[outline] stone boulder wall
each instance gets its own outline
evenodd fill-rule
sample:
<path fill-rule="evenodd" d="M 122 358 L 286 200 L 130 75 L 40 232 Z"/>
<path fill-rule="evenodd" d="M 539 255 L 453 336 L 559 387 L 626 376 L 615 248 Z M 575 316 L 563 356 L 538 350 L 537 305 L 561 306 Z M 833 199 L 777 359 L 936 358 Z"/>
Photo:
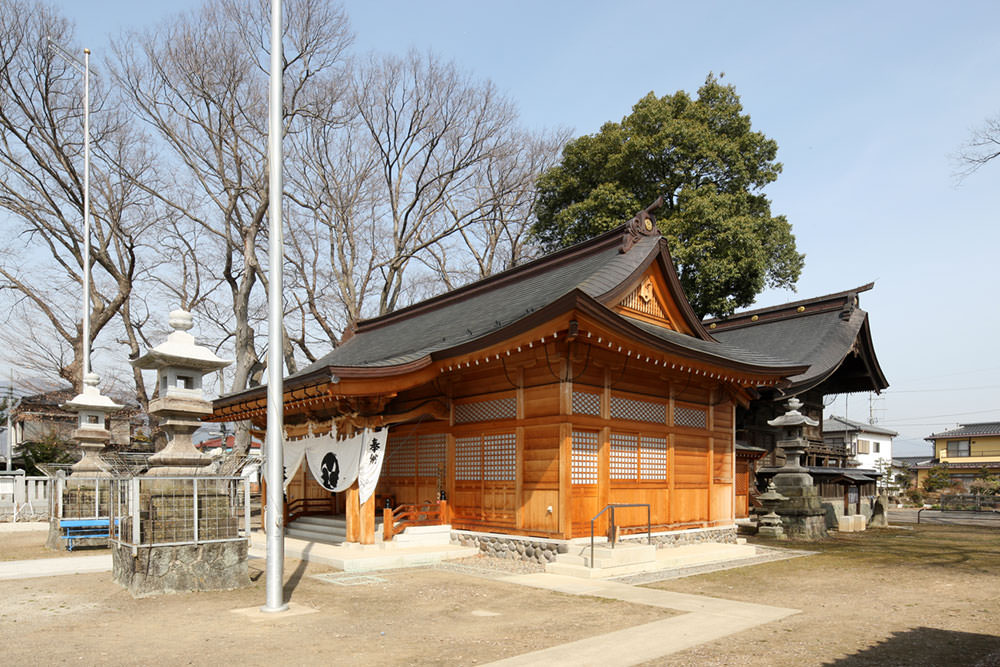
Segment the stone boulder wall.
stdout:
<path fill-rule="evenodd" d="M 165 593 L 222 590 L 230 590 L 250 585 L 247 561 L 248 544 L 245 540 L 192 545 L 152 547 L 139 548 L 133 557 L 130 546 L 112 545 L 114 580 L 127 589 L 135 597 L 143 597 Z"/>

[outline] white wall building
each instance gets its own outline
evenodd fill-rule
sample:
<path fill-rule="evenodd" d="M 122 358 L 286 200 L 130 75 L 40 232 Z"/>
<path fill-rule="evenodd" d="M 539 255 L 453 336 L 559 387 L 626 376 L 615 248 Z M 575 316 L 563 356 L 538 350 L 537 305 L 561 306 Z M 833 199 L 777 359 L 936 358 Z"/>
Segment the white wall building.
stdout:
<path fill-rule="evenodd" d="M 832 415 L 825 418 L 823 424 L 823 436 L 825 444 L 846 447 L 850 456 L 857 461 L 862 469 L 878 470 L 881 460 L 887 465 L 892 462 L 892 439 L 899 434 L 893 430 Z M 880 480 L 879 487 L 883 486 L 886 481 Z"/>

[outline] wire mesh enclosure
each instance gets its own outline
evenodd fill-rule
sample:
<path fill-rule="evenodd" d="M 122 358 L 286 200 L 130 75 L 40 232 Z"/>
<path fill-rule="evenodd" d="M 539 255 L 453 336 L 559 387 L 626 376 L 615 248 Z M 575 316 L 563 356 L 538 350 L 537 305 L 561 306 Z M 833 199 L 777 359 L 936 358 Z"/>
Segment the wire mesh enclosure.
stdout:
<path fill-rule="evenodd" d="M 50 496 L 51 510 L 50 516 L 60 519 L 95 519 L 110 517 L 111 485 L 112 480 L 108 477 L 89 477 L 73 476 L 68 478 L 57 478 L 56 485 L 56 491 Z"/>
<path fill-rule="evenodd" d="M 250 540 L 250 485 L 247 479 L 240 477 L 206 477 L 138 477 L 111 480 L 111 510 L 115 528 L 112 542 L 136 549 L 146 547 L 193 545 L 209 543 Z"/>

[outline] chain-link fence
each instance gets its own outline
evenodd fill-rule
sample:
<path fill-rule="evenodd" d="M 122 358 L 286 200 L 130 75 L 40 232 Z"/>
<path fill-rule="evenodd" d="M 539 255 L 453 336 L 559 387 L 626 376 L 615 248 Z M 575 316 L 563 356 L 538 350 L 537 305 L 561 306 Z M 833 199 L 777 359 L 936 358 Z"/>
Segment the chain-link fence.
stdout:
<path fill-rule="evenodd" d="M 143 547 L 193 545 L 207 543 L 250 540 L 250 483 L 241 477 L 205 476 L 201 477 L 144 477 L 111 479 L 111 517 L 116 528 L 112 542 L 137 549 Z"/>

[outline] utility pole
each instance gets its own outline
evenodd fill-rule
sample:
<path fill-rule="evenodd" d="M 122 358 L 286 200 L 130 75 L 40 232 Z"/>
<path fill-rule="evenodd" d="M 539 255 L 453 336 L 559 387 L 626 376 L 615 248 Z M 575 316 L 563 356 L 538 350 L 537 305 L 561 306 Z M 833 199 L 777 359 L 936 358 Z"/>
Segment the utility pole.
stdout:
<path fill-rule="evenodd" d="M 8 394 L 6 406 L 6 450 L 5 463 L 7 472 L 12 470 L 13 442 L 11 412 L 13 405 L 13 371 L 11 367 L 9 374 Z"/>

